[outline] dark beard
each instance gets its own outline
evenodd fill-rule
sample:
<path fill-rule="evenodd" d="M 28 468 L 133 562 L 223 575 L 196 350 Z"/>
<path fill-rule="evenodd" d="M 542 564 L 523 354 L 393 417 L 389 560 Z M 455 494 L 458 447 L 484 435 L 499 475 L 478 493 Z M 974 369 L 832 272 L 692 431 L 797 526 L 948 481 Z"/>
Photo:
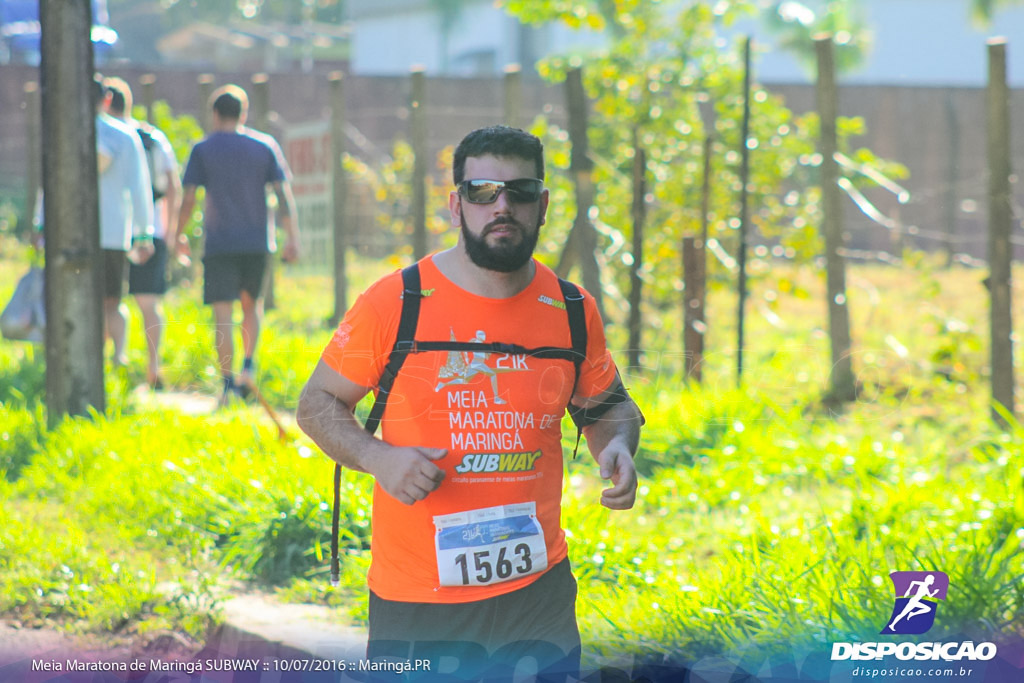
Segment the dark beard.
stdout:
<path fill-rule="evenodd" d="M 523 239 L 517 244 L 502 243 L 497 246 L 490 246 L 486 241 L 486 233 L 493 224 L 486 225 L 480 238 L 474 236 L 468 229 L 463 215 L 461 219 L 462 234 L 467 253 L 474 264 L 480 268 L 505 273 L 515 272 L 525 266 L 533 255 L 539 236 L 540 223 L 539 219 L 535 231 L 523 230 Z"/>

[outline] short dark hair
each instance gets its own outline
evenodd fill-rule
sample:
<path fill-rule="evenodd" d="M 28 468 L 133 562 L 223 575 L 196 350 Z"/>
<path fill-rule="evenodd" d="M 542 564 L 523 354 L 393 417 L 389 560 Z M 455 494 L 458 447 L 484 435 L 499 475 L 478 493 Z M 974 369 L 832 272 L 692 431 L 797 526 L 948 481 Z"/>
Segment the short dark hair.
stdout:
<path fill-rule="evenodd" d="M 243 89 L 234 85 L 227 85 L 218 89 L 213 93 L 212 108 L 222 119 L 233 120 L 239 120 L 248 106 L 248 97 Z"/>
<path fill-rule="evenodd" d="M 96 74 L 91 78 L 92 82 L 89 88 L 90 95 L 92 99 L 93 107 L 98 107 L 103 101 L 107 93 L 107 89 L 103 82 L 103 76 Z"/>
<path fill-rule="evenodd" d="M 453 179 L 456 186 L 464 180 L 466 158 L 490 155 L 501 157 L 515 157 L 535 162 L 537 179 L 544 180 L 543 144 L 539 138 L 520 129 L 501 125 L 497 125 L 475 130 L 464 137 L 455 150 L 453 162 Z"/>
<path fill-rule="evenodd" d="M 104 78 L 103 84 L 111 96 L 109 107 L 110 111 L 116 114 L 132 113 L 130 111 L 133 101 L 131 89 L 123 79 L 115 77 Z"/>

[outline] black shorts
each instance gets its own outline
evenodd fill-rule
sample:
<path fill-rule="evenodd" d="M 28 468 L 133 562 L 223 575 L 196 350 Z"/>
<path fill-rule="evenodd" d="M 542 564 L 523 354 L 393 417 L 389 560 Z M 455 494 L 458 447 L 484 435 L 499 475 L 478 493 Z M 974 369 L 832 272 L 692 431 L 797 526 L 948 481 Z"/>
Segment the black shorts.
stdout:
<path fill-rule="evenodd" d="M 239 253 L 237 254 L 217 254 L 204 257 L 204 304 L 210 304 L 217 302 L 239 300 L 241 291 L 245 291 L 254 299 L 258 298 L 262 292 L 263 281 L 269 254 L 265 253 Z"/>
<path fill-rule="evenodd" d="M 369 601 L 369 634 L 367 660 L 411 665 L 407 680 L 439 680 L 465 681 L 482 679 L 511 680 L 513 670 L 536 666 L 539 681 L 565 681 L 569 675 L 578 679 L 580 663 L 580 638 L 575 613 L 577 586 L 567 559 L 554 566 L 532 584 L 514 592 L 475 602 L 448 604 L 395 602 L 382 599 L 371 591 Z M 380 676 L 384 680 L 395 680 L 394 673 Z"/>
<path fill-rule="evenodd" d="M 168 252 L 166 242 L 161 239 L 153 239 L 154 254 L 142 265 L 130 264 L 128 276 L 129 288 L 129 294 L 133 295 L 146 294 L 161 295 L 165 293 L 167 288 L 166 270 L 168 258 Z"/>
<path fill-rule="evenodd" d="M 104 275 L 103 294 L 104 298 L 120 300 L 123 295 L 124 281 L 127 268 L 127 251 L 103 249 L 104 269 Z"/>

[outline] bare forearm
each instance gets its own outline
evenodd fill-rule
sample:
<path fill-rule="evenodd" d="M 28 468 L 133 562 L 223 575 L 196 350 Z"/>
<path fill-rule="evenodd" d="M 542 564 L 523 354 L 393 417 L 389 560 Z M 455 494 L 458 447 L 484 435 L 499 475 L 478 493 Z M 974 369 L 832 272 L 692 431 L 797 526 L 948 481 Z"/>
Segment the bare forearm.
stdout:
<path fill-rule="evenodd" d="M 170 182 L 165 193 L 161 209 L 164 213 L 164 224 L 167 228 L 165 238 L 168 244 L 172 246 L 175 244 L 178 233 L 178 209 L 181 198 L 180 183 L 174 182 Z M 167 174 L 172 178 L 176 179 L 175 174 Z"/>
<path fill-rule="evenodd" d="M 283 213 L 279 215 L 279 221 L 289 240 L 296 242 L 298 241 L 298 236 L 296 224 L 293 214 L 287 214 Z"/>
<path fill-rule="evenodd" d="M 298 424 L 328 456 L 340 464 L 355 470 L 371 474 L 385 492 L 401 502 L 410 505 L 423 499 L 438 487 L 444 479 L 444 471 L 433 463 L 447 455 L 446 449 L 410 446 L 392 446 L 373 437 L 356 420 L 351 409 L 367 392 L 366 388 L 347 380 L 321 361 L 315 369 L 300 398 L 297 414 Z"/>
<path fill-rule="evenodd" d="M 289 184 L 285 183 L 275 183 L 274 190 L 277 200 L 277 214 L 279 222 L 286 232 L 290 240 L 297 241 L 298 238 L 296 220 L 295 216 L 296 212 L 296 207 L 294 197 Z"/>
<path fill-rule="evenodd" d="M 612 407 L 595 423 L 582 429 L 587 439 L 588 447 L 592 454 L 596 455 L 604 450 L 612 441 L 617 439 L 621 440 L 631 455 L 635 454 L 639 446 L 640 430 L 643 423 L 643 419 L 638 407 L 632 400 L 627 400 Z"/>
<path fill-rule="evenodd" d="M 187 191 L 183 194 L 177 217 L 175 235 L 180 235 L 184 234 L 185 228 L 192 214 L 195 204 L 195 193 Z"/>
<path fill-rule="evenodd" d="M 300 399 L 297 412 L 297 422 L 300 428 L 331 458 L 340 464 L 351 469 L 368 473 L 367 460 L 372 457 L 372 453 L 385 444 L 369 434 L 358 422 L 349 407 L 329 393 L 319 389 L 307 387 Z"/>

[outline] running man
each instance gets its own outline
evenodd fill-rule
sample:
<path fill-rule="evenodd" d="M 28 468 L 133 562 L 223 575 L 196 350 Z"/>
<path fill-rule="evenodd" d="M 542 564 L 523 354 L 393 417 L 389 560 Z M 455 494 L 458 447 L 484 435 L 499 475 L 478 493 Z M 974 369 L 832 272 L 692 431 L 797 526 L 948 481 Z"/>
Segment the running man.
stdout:
<path fill-rule="evenodd" d="M 908 587 L 907 594 L 910 598 L 898 616 L 888 625 L 888 630 L 895 631 L 895 624 L 905 617 L 907 621 L 916 616 L 930 613 L 934 608 L 922 601 L 927 597 L 935 597 L 940 590 L 929 591 L 929 587 L 935 583 L 935 576 L 929 573 L 923 581 L 912 581 Z"/>
<path fill-rule="evenodd" d="M 642 415 L 623 387 L 605 341 L 601 320 L 593 296 L 581 290 L 571 300 L 586 331 L 585 360 L 522 355 L 515 372 L 502 375 L 502 401 L 470 384 L 466 375 L 437 387 L 438 379 L 461 373 L 441 370 L 451 363 L 446 349 L 410 353 L 388 389 L 380 439 L 369 435 L 351 411 L 367 392 L 379 387 L 410 295 L 418 295 L 417 341 L 472 339 L 486 348 L 472 360 L 473 372 L 494 376 L 483 355 L 497 348 L 572 348 L 572 331 L 564 291 L 554 272 L 532 257 L 548 205 L 541 140 L 521 130 L 497 125 L 469 133 L 456 148 L 449 205 L 452 227 L 459 231 L 458 245 L 418 261 L 419 285 L 408 291 L 402 272 L 383 277 L 360 296 L 325 349 L 299 400 L 298 425 L 337 463 L 374 476 L 369 611 L 369 659 L 456 659 L 459 678 L 505 680 L 525 661 L 536 667 L 539 680 L 575 680 L 579 675 L 581 641 L 575 615 L 577 584 L 571 570 L 561 512 L 563 469 L 560 420 L 569 403 L 589 413 L 583 431 L 602 478 L 612 482 L 599 496 L 602 506 L 625 511 L 634 505 L 638 482 L 633 457 L 638 447 Z"/>
<path fill-rule="evenodd" d="M 448 381 L 441 380 L 435 388 L 435 393 L 448 386 L 466 384 L 478 374 L 489 376 L 492 388 L 493 401 L 496 405 L 506 403 L 499 395 L 496 370 L 490 367 L 485 363 L 490 353 L 484 352 L 473 352 L 465 354 L 467 364 L 459 375 Z M 472 343 L 483 343 L 487 340 L 484 330 L 477 330 L 475 336 L 468 341 Z"/>

